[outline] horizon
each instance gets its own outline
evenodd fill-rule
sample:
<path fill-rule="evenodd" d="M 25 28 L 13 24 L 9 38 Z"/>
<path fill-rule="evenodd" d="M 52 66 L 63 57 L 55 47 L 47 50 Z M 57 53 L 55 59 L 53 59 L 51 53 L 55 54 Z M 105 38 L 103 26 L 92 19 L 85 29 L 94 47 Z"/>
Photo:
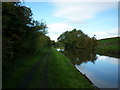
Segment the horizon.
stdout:
<path fill-rule="evenodd" d="M 96 35 L 96 39 L 101 39 L 115 37 L 119 37 L 118 28 L 118 3 L 116 2 L 88 2 L 66 2 L 25 2 L 24 4 L 32 10 L 34 19 L 40 21 L 43 19 L 46 23 L 48 28 L 48 32 L 47 36 L 49 36 L 51 40 L 57 41 L 57 39 L 62 33 L 66 31 L 70 31 L 74 29 L 75 27 L 77 30 L 81 30 L 90 37 Z"/>

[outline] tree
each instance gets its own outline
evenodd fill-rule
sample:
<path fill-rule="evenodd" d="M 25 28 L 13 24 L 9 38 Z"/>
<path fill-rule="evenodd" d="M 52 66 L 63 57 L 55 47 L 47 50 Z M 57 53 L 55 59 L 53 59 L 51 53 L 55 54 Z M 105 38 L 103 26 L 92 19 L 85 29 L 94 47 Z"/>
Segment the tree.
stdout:
<path fill-rule="evenodd" d="M 56 44 L 54 40 L 51 40 L 51 45 L 55 47 L 56 47 Z"/>
<path fill-rule="evenodd" d="M 87 49 L 85 48 L 90 49 L 96 46 L 97 44 L 96 45 L 96 41 L 95 37 L 91 38 L 85 34 L 80 30 L 73 29 L 72 31 L 67 31 L 61 34 L 58 38 L 58 42 L 60 42 L 64 43 L 65 47 L 65 49 L 76 48 L 85 49 Z"/>
<path fill-rule="evenodd" d="M 47 32 L 47 27 L 46 23 L 41 20 L 41 22 L 35 21 L 32 17 L 32 13 L 31 9 L 25 6 L 22 6 L 22 4 L 18 2 L 3 2 L 2 5 L 2 16 L 3 14 L 2 20 L 3 24 L 2 28 L 3 28 L 2 32 L 3 46 L 3 60 L 14 60 L 19 57 L 22 57 L 28 55 L 37 53 L 40 48 L 42 48 L 47 45 L 50 45 L 50 38 L 45 35 Z"/>

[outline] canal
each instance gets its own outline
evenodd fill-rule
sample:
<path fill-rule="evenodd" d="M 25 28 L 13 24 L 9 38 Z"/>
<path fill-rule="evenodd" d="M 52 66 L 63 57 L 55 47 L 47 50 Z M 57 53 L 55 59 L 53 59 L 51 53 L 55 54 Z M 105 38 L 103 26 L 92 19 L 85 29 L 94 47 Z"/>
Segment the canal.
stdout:
<path fill-rule="evenodd" d="M 71 62 L 76 68 L 77 69 L 83 74 L 85 74 L 85 75 L 96 87 L 101 88 L 118 88 L 118 77 L 119 75 L 118 70 L 118 66 L 120 66 L 120 63 L 118 62 L 119 58 L 107 56 L 97 54 L 88 50 L 89 51 L 85 50 L 68 50 L 66 51 L 58 49 L 58 51 L 60 51 L 71 60 Z"/>

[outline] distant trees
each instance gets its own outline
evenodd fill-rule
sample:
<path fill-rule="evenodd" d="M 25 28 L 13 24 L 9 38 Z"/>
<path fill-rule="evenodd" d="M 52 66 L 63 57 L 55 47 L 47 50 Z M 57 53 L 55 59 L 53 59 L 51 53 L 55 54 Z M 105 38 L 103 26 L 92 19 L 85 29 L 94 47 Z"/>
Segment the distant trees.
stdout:
<path fill-rule="evenodd" d="M 3 60 L 15 60 L 15 58 L 32 54 L 36 54 L 42 47 L 50 46 L 50 38 L 45 35 L 47 32 L 47 26 L 43 21 L 39 22 L 34 20 L 32 17 L 32 13 L 31 9 L 25 6 L 22 6 L 22 4 L 18 2 L 3 2 L 2 5 L 2 41 L 3 51 L 2 49 L 3 55 Z"/>
<path fill-rule="evenodd" d="M 51 40 L 51 45 L 55 47 L 56 47 L 56 42 L 53 40 Z"/>
<path fill-rule="evenodd" d="M 62 34 L 58 37 L 58 42 L 60 42 L 64 43 L 65 47 L 65 49 L 75 48 L 84 49 L 94 49 L 96 47 L 97 43 L 96 38 L 94 36 L 91 38 L 85 34 L 80 30 L 73 29 L 72 31 L 67 31 Z"/>

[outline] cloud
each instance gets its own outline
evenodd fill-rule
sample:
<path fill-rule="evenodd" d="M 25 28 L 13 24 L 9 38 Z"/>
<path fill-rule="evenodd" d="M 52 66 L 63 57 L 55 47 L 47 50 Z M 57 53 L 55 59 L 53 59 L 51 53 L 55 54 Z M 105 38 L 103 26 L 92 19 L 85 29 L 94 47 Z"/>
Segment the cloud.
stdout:
<path fill-rule="evenodd" d="M 92 33 L 97 36 L 95 37 L 98 39 L 106 38 L 115 37 L 119 36 L 120 38 L 120 33 L 118 33 L 118 28 L 114 28 L 108 31 L 105 30 L 101 32 L 94 32 Z"/>
<path fill-rule="evenodd" d="M 52 40 L 53 40 L 57 41 L 57 39 L 63 32 L 72 30 L 75 28 L 73 26 L 66 24 L 56 23 L 52 23 L 54 24 L 48 24 L 48 34 L 47 34 L 51 39 Z M 92 32 L 92 35 L 96 35 L 97 40 L 98 39 L 101 39 L 106 38 L 115 37 L 119 36 L 120 38 L 120 33 L 118 33 L 118 28 L 114 28 L 108 31 L 104 30 L 105 31 Z"/>
<path fill-rule="evenodd" d="M 53 40 L 57 41 L 57 39 L 60 35 L 61 34 L 66 31 L 72 30 L 73 28 L 73 27 L 67 24 L 55 23 L 51 24 L 46 25 L 48 26 L 48 36 L 50 36 L 51 40 Z"/>
<path fill-rule="evenodd" d="M 98 56 L 98 59 L 105 62 L 106 61 L 110 62 L 108 63 L 116 64 L 120 64 L 120 62 L 118 62 L 118 59 L 113 57 L 102 56 Z"/>
<path fill-rule="evenodd" d="M 56 8 L 54 14 L 55 17 L 65 19 L 66 22 L 69 23 L 76 24 L 85 22 L 87 20 L 92 18 L 101 12 L 114 7 L 117 7 L 117 3 L 109 3 L 111 2 L 107 3 L 108 2 L 104 3 L 106 2 L 102 3 L 92 2 L 87 3 L 89 2 L 63 2 L 59 3 L 57 2 L 53 2 L 53 4 Z"/>

